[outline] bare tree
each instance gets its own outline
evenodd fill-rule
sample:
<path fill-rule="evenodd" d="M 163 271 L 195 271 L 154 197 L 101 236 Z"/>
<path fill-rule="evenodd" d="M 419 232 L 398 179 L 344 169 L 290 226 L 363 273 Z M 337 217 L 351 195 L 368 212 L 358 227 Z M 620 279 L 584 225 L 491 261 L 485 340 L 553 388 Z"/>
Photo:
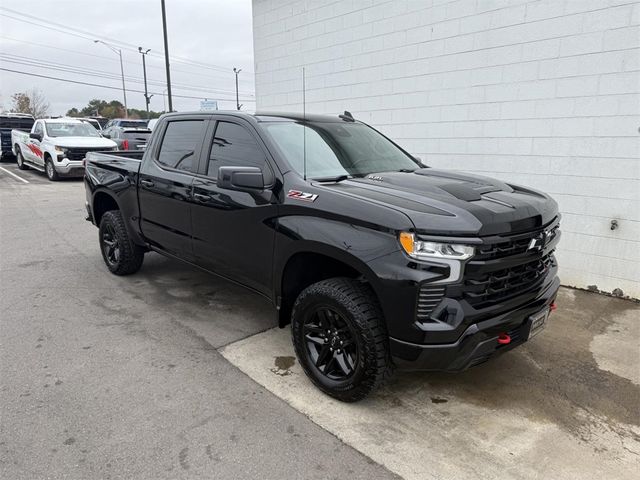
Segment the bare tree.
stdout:
<path fill-rule="evenodd" d="M 32 115 L 35 118 L 42 118 L 48 115 L 50 106 L 43 93 L 34 88 L 32 90 L 13 94 L 11 98 L 13 103 L 11 111 L 17 113 L 24 113 Z"/>

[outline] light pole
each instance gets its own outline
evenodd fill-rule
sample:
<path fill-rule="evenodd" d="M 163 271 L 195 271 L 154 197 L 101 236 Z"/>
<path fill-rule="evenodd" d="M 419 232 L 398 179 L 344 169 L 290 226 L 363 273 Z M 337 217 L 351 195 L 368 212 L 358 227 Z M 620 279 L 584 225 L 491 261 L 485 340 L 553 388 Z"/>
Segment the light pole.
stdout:
<path fill-rule="evenodd" d="M 239 111 L 240 110 L 242 105 L 239 104 L 238 85 L 238 75 L 242 70 L 243 69 L 238 69 L 234 66 L 233 71 L 235 74 L 236 97 L 237 110 Z"/>
<path fill-rule="evenodd" d="M 148 95 L 147 85 L 146 66 L 145 57 L 150 51 L 150 49 L 145 50 L 144 51 L 142 47 L 138 47 L 138 50 L 142 56 L 143 65 L 144 85 L 145 92 L 144 93 L 146 107 L 147 117 L 148 120 L 149 116 L 149 106 L 150 98 L 154 95 Z"/>
<path fill-rule="evenodd" d="M 165 55 L 166 78 L 167 80 L 168 104 L 169 111 L 173 111 L 172 104 L 171 82 L 170 77 L 169 49 L 168 45 L 168 41 L 167 26 L 166 17 L 165 0 L 161 0 L 161 6 L 163 26 L 164 45 Z"/>
<path fill-rule="evenodd" d="M 94 40 L 94 43 L 100 43 L 104 45 L 114 52 L 118 54 L 120 59 L 120 63 L 122 80 L 122 86 L 124 102 L 125 112 L 125 118 L 128 118 L 128 110 L 126 94 L 125 82 L 123 66 L 122 54 L 121 50 L 116 48 L 101 40 Z"/>

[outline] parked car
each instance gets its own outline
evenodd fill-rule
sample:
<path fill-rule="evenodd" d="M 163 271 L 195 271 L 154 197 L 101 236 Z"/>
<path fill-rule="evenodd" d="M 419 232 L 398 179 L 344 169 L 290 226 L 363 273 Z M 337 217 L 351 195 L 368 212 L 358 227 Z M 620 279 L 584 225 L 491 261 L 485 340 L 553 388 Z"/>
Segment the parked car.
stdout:
<path fill-rule="evenodd" d="M 134 128 L 147 128 L 147 120 L 135 119 L 113 119 L 109 120 L 103 128 L 103 130 L 108 131 L 111 127 Z"/>
<path fill-rule="evenodd" d="M 135 150 L 144 149 L 146 146 L 152 130 L 145 128 L 110 127 L 107 131 L 103 132 L 104 137 L 109 138 L 115 142 L 120 150 Z"/>
<path fill-rule="evenodd" d="M 314 384 L 324 392 L 342 401 L 356 401 L 368 395 L 394 369 L 459 371 L 478 364 L 526 342 L 543 329 L 553 308 L 559 286 L 554 250 L 560 238 L 558 204 L 544 193 L 485 177 L 427 167 L 381 133 L 347 114 L 336 116 L 205 112 L 167 114 L 160 119 L 144 152 L 88 153 L 85 179 L 87 218 L 99 227 L 99 245 L 108 270 L 120 276 L 140 270 L 146 252 L 150 250 L 193 264 L 244 286 L 268 298 L 277 309 L 280 327 L 292 323 L 292 338 L 299 363 Z"/>
<path fill-rule="evenodd" d="M 102 127 L 99 121 L 95 119 L 91 118 L 77 118 L 77 119 L 94 127 L 98 132 L 102 132 Z"/>
<path fill-rule="evenodd" d="M 153 118 L 155 119 L 151 119 L 148 121 L 147 128 L 152 131 L 153 131 L 157 122 L 158 122 L 158 118 Z"/>
<path fill-rule="evenodd" d="M 0 114 L 0 141 L 1 145 L 0 160 L 4 160 L 9 157 L 13 158 L 14 157 L 12 149 L 11 132 L 14 129 L 29 132 L 31 129 L 35 121 L 33 116 L 27 114 L 11 113 Z"/>
<path fill-rule="evenodd" d="M 100 125 L 101 129 L 105 129 L 104 128 L 109 121 L 109 119 L 105 117 L 99 116 L 89 116 L 91 117 L 86 117 L 93 120 L 96 120 Z"/>
<path fill-rule="evenodd" d="M 117 150 L 116 145 L 113 141 L 103 138 L 94 127 L 80 120 L 67 118 L 41 119 L 35 121 L 30 133 L 15 129 L 11 131 L 11 137 L 13 149 L 19 168 L 23 170 L 30 168 L 45 172 L 48 178 L 53 181 L 58 180 L 60 176 L 82 176 L 84 172 L 84 158 L 88 151 L 102 151 Z"/>

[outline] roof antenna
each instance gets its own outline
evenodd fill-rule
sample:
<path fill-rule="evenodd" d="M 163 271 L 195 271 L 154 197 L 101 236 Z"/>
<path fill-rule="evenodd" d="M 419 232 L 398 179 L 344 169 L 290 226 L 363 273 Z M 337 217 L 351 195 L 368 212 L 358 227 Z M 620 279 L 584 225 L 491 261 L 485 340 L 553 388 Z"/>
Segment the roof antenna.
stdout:
<path fill-rule="evenodd" d="M 307 180 L 306 169 L 306 100 L 305 71 L 305 67 L 302 67 L 302 86 L 303 108 L 303 178 L 305 182 Z"/>

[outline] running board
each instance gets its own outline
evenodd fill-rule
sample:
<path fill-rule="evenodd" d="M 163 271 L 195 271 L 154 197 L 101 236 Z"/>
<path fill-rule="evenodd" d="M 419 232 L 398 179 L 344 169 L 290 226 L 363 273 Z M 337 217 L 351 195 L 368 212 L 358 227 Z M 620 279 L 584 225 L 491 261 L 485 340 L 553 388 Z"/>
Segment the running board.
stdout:
<path fill-rule="evenodd" d="M 45 168 L 38 165 L 31 162 L 29 162 L 25 160 L 23 160 L 23 163 L 31 168 L 33 168 L 41 172 L 45 173 Z"/>

